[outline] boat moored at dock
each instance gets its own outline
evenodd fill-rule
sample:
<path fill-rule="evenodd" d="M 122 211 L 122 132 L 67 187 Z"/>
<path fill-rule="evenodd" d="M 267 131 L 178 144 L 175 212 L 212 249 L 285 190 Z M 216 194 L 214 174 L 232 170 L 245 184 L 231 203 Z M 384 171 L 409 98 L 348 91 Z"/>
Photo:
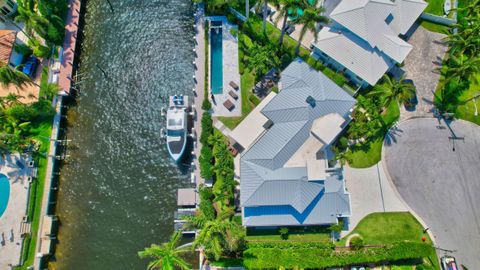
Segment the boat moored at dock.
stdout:
<path fill-rule="evenodd" d="M 188 119 L 190 107 L 188 97 L 185 97 L 182 95 L 169 96 L 169 106 L 166 112 L 166 130 L 162 131 L 162 135 L 166 136 L 167 147 L 169 154 L 175 162 L 179 162 L 184 154 L 187 145 L 188 129 Z"/>

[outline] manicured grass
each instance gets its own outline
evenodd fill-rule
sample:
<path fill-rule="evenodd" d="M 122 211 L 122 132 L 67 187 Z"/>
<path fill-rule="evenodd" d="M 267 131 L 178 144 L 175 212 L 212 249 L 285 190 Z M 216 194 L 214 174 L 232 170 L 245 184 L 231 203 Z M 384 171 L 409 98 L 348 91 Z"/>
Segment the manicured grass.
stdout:
<path fill-rule="evenodd" d="M 347 152 L 347 157 L 349 165 L 353 168 L 367 168 L 372 166 L 378 163 L 381 159 L 381 155 L 384 138 L 387 130 L 380 130 L 378 136 L 370 141 L 360 145 L 351 147 L 350 151 Z M 400 113 L 399 106 L 395 103 L 391 103 L 389 107 L 386 112 L 382 116 L 383 120 L 386 126 L 390 127 L 394 122 L 398 120 Z"/>
<path fill-rule="evenodd" d="M 444 14 L 444 10 L 443 8 L 444 4 L 444 0 L 427 0 L 425 1 L 429 3 L 428 4 L 427 8 L 423 11 L 426 13 L 430 13 L 434 15 L 443 16 Z"/>
<path fill-rule="evenodd" d="M 359 223 L 351 233 L 352 234 L 358 234 L 363 238 L 365 245 L 379 245 L 388 244 L 406 241 L 411 242 L 422 243 L 422 237 L 426 238 L 425 244 L 433 244 L 427 233 L 423 233 L 423 227 L 409 212 L 392 212 L 390 213 L 374 213 L 367 216 L 359 222 Z M 432 247 L 429 255 L 424 262 L 431 265 L 436 269 L 439 269 L 438 260 L 434 248 Z M 344 246 L 348 236 L 346 236 L 337 244 Z"/>
<path fill-rule="evenodd" d="M 472 122 L 480 126 L 480 97 L 475 100 L 466 101 L 474 97 L 480 95 L 480 73 L 473 77 L 477 79 L 471 79 L 469 88 L 467 91 L 463 92 L 459 99 L 462 105 L 458 106 L 455 116 L 458 118 Z M 477 116 L 475 116 L 475 111 L 477 111 Z M 476 103 L 476 108 L 475 106 Z"/>
<path fill-rule="evenodd" d="M 31 131 L 35 140 L 41 142 L 38 155 L 35 155 L 35 162 L 38 167 L 38 177 L 31 186 L 28 210 L 28 216 L 31 223 L 32 235 L 25 240 L 25 244 L 22 251 L 23 257 L 25 262 L 23 266 L 15 269 L 24 269 L 33 264 L 37 239 L 37 234 L 39 227 L 41 209 L 45 180 L 46 177 L 47 157 L 49 149 L 49 140 L 52 129 L 52 123 L 53 119 L 50 118 L 43 121 L 33 128 Z"/>
<path fill-rule="evenodd" d="M 225 268 L 230 267 L 234 267 L 243 266 L 243 258 L 220 258 L 219 260 L 211 262 L 210 265 Z"/>
<path fill-rule="evenodd" d="M 226 126 L 232 130 L 255 108 L 255 104 L 250 101 L 249 96 L 253 95 L 252 90 L 255 83 L 255 78 L 254 73 L 245 68 L 243 76 L 241 74 L 241 86 L 242 110 L 242 116 L 238 117 L 218 117 L 219 120 Z"/>
<path fill-rule="evenodd" d="M 421 26 L 430 31 L 439 33 L 446 34 L 450 31 L 450 27 L 444 25 L 433 23 L 428 21 L 422 20 L 421 22 Z"/>
<path fill-rule="evenodd" d="M 347 153 L 348 163 L 350 167 L 355 168 L 368 168 L 378 163 L 381 159 L 381 154 L 383 142 L 383 137 L 379 135 L 376 139 L 361 145 L 362 146 L 355 146 L 350 149 Z"/>
<path fill-rule="evenodd" d="M 288 240 L 282 240 L 279 231 L 276 229 L 252 230 L 248 230 L 246 240 L 250 243 L 275 242 L 315 242 L 328 243 L 331 241 L 330 234 L 325 227 L 310 227 L 306 230 L 299 228 L 297 229 L 293 228 L 289 228 Z"/>

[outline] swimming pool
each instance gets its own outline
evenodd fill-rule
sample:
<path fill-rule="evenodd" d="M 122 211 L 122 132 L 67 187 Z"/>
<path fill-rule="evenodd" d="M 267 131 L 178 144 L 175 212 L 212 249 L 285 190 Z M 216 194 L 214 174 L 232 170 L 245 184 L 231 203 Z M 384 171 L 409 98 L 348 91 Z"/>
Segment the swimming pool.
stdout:
<path fill-rule="evenodd" d="M 0 217 L 2 216 L 6 209 L 8 202 L 10 194 L 10 184 L 8 180 L 8 177 L 3 174 L 0 173 Z"/>
<path fill-rule="evenodd" d="M 211 90 L 213 94 L 221 94 L 223 89 L 223 69 L 222 64 L 223 66 L 222 55 L 222 28 L 220 27 L 210 28 L 211 52 L 210 60 L 211 66 L 211 77 L 210 75 Z M 212 21 L 212 26 L 221 26 L 223 22 L 219 21 Z"/>

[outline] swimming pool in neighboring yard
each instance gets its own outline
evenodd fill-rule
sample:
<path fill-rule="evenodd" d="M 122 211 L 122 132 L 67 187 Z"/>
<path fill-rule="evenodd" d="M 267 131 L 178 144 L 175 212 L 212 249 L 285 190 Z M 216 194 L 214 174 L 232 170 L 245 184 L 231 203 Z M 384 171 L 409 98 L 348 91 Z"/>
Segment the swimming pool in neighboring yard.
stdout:
<path fill-rule="evenodd" d="M 10 184 L 8 180 L 8 177 L 3 174 L 0 173 L 0 217 L 2 216 L 6 209 L 8 202 L 10 194 Z"/>
<path fill-rule="evenodd" d="M 212 21 L 211 23 L 213 27 L 210 30 L 210 36 L 211 46 L 210 44 L 211 52 L 210 60 L 211 66 L 211 77 L 210 75 L 211 90 L 213 94 L 221 94 L 223 89 L 223 66 L 222 68 L 223 63 L 222 59 L 223 55 L 222 50 L 222 28 L 218 26 L 222 26 L 222 21 Z"/>

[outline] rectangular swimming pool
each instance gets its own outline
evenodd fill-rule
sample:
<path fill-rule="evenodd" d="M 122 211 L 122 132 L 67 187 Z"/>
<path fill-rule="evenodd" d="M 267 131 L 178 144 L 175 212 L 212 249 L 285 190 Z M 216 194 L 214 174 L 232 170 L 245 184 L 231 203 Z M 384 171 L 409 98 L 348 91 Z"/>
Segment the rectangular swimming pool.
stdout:
<path fill-rule="evenodd" d="M 211 90 L 213 94 L 221 94 L 223 89 L 223 69 L 222 64 L 223 66 L 222 53 L 222 28 L 220 27 L 210 28 L 211 52 L 210 60 L 211 66 L 211 73 L 210 78 L 211 82 Z M 212 26 L 221 26 L 223 22 L 217 21 L 212 21 Z"/>

